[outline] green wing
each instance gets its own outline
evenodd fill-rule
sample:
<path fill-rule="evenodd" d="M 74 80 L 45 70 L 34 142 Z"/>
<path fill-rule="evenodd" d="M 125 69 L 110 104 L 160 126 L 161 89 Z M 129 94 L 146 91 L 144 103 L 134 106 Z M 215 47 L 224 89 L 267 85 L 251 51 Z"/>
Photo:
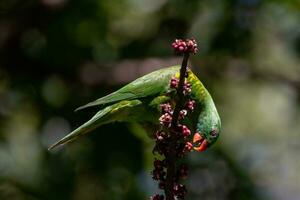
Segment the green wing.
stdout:
<path fill-rule="evenodd" d="M 79 127 L 63 138 L 54 144 L 50 147 L 49 146 L 49 150 L 54 148 L 60 145 L 68 143 L 87 133 L 104 124 L 105 124 L 116 121 L 139 121 L 136 119 L 150 120 L 150 119 L 143 117 L 145 118 L 140 117 L 141 113 L 145 113 L 146 111 L 144 107 L 142 102 L 138 100 L 132 100 L 130 101 L 122 101 L 117 103 L 110 106 L 108 106 L 98 112 L 88 121 Z M 146 115 L 146 117 L 151 117 L 150 115 Z"/>
<path fill-rule="evenodd" d="M 171 77 L 179 70 L 179 66 L 175 66 L 167 68 L 161 69 L 153 72 L 135 80 L 117 91 L 88 104 L 78 108 L 77 110 L 83 109 L 88 107 L 95 106 L 103 104 L 114 103 L 114 104 L 108 106 L 101 110 L 97 113 L 88 121 L 57 142 L 48 149 L 52 149 L 60 145 L 68 143 L 104 124 L 110 123 L 116 121 L 120 121 L 151 122 L 158 117 L 154 111 L 150 109 L 155 108 L 160 102 L 164 102 L 168 97 L 163 96 L 165 95 L 155 97 L 151 102 L 147 102 L 146 105 L 140 100 L 136 99 L 143 97 L 153 96 L 156 94 L 163 94 L 168 88 L 168 84 Z M 149 109 L 151 110 L 149 113 Z"/>
<path fill-rule="evenodd" d="M 94 106 L 111 103 L 123 100 L 130 100 L 150 96 L 157 94 L 160 94 L 166 91 L 168 87 L 168 83 L 173 75 L 179 70 L 180 66 L 172 66 L 172 67 L 161 69 L 148 74 L 140 78 L 139 78 L 123 87 L 115 92 L 89 103 L 76 109 L 76 111 L 89 107 Z"/>

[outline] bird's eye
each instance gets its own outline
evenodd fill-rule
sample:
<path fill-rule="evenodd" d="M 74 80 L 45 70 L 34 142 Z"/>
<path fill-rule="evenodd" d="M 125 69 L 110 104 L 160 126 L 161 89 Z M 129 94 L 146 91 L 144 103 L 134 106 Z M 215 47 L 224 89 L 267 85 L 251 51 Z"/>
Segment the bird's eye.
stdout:
<path fill-rule="evenodd" d="M 215 129 L 213 129 L 210 133 L 211 136 L 213 137 L 217 137 L 218 135 L 218 131 Z"/>

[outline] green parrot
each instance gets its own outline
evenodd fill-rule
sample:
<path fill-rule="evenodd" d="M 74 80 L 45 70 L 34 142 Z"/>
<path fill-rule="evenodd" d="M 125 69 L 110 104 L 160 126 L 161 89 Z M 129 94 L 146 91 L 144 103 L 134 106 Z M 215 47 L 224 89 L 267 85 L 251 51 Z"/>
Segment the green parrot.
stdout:
<path fill-rule="evenodd" d="M 169 101 L 171 97 L 167 94 L 170 92 L 169 84 L 172 77 L 179 77 L 180 66 L 174 66 L 158 70 L 143 76 L 130 83 L 118 90 L 108 95 L 80 107 L 76 111 L 90 107 L 97 106 L 101 108 L 91 119 L 52 145 L 49 149 L 52 149 L 60 145 L 68 143 L 104 124 L 115 122 L 136 122 L 152 128 L 158 125 L 158 120 L 161 114 L 160 110 L 160 105 Z M 212 98 L 209 93 L 198 78 L 193 73 L 189 68 L 187 71 L 187 81 L 191 84 L 192 88 L 190 95 L 191 99 L 195 100 L 196 105 L 193 112 L 184 121 L 188 124 L 192 131 L 196 132 L 194 135 L 193 142 L 198 145 L 193 146 L 196 151 L 203 151 L 214 143 L 219 136 L 221 125 L 221 121 Z"/>

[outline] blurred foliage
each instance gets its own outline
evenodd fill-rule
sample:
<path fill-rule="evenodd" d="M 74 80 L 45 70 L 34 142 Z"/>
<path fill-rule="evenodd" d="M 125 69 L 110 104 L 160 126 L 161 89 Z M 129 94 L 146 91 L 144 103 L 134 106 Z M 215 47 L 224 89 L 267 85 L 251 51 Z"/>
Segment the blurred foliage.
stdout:
<path fill-rule="evenodd" d="M 192 66 L 214 97 L 223 122 L 223 131 L 217 146 L 202 154 L 193 154 L 187 159 L 192 167 L 190 177 L 187 181 L 190 189 L 188 199 L 228 199 L 232 200 L 283 199 L 300 200 L 299 176 L 300 162 L 297 155 L 300 148 L 300 58 L 300 1 L 285 0 L 150 0 L 0 0 L 0 200 L 70 199 L 75 200 L 87 199 L 144 199 L 156 189 L 149 173 L 152 143 L 137 125 L 116 124 L 104 126 L 78 141 L 52 152 L 46 151 L 49 145 L 89 118 L 96 110 L 77 113 L 72 113 L 76 107 L 111 92 L 139 76 L 158 68 L 180 63 L 180 58 L 174 57 L 170 44 L 174 38 L 196 37 L 201 52 L 192 58 Z"/>

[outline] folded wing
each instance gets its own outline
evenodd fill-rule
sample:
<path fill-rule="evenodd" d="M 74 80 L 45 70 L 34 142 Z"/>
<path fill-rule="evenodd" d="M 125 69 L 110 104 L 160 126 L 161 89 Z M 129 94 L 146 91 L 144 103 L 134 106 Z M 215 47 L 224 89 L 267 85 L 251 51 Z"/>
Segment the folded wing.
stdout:
<path fill-rule="evenodd" d="M 115 92 L 89 103 L 76 109 L 76 111 L 84 109 L 90 107 L 117 102 L 123 100 L 130 100 L 154 95 L 159 94 L 167 90 L 170 79 L 175 73 L 179 71 L 180 66 L 172 66 L 172 67 L 161 69 L 148 74 L 140 78 L 139 78 L 123 87 Z"/>

